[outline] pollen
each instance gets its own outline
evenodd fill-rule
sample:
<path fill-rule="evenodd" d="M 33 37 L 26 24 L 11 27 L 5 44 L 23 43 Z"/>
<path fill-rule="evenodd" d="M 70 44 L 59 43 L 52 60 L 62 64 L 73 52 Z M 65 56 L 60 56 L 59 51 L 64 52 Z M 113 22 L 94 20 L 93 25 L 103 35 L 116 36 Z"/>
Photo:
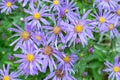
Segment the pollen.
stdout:
<path fill-rule="evenodd" d="M 7 7 L 11 7 L 12 5 L 12 3 L 11 2 L 7 2 L 6 5 Z"/>
<path fill-rule="evenodd" d="M 3 80 L 10 80 L 10 77 L 9 76 L 5 76 L 4 75 Z"/>
<path fill-rule="evenodd" d="M 111 24 L 108 26 L 109 30 L 113 30 L 114 28 L 114 24 Z"/>
<path fill-rule="evenodd" d="M 57 77 L 62 78 L 63 78 L 64 74 L 65 73 L 60 70 L 57 70 L 55 74 L 56 74 Z"/>
<path fill-rule="evenodd" d="M 69 58 L 71 57 L 67 56 L 63 58 L 64 62 L 69 63 L 71 59 Z"/>
<path fill-rule="evenodd" d="M 53 29 L 53 33 L 56 35 L 60 33 L 61 32 L 61 28 L 57 26 L 56 25 Z"/>
<path fill-rule="evenodd" d="M 113 71 L 116 72 L 114 73 L 119 72 L 120 68 L 117 66 L 116 65 L 113 69 Z"/>
<path fill-rule="evenodd" d="M 75 26 L 75 32 L 79 33 L 83 32 L 84 28 L 82 25 L 79 24 Z"/>
<path fill-rule="evenodd" d="M 23 31 L 21 34 L 21 38 L 24 40 L 28 40 L 30 36 L 30 33 L 27 31 Z"/>
<path fill-rule="evenodd" d="M 118 9 L 116 13 L 120 16 L 120 9 Z"/>
<path fill-rule="evenodd" d="M 64 12 L 67 13 L 68 13 L 69 10 L 67 9 L 66 8 Z"/>
<path fill-rule="evenodd" d="M 33 14 L 34 19 L 40 19 L 41 17 L 40 13 L 37 12 Z"/>
<path fill-rule="evenodd" d="M 58 5 L 59 3 L 59 1 L 57 0 L 53 0 L 53 4 Z"/>
<path fill-rule="evenodd" d="M 43 49 L 45 55 L 51 56 L 52 54 L 53 49 L 49 46 L 45 46 Z"/>
<path fill-rule="evenodd" d="M 27 54 L 26 59 L 28 60 L 26 61 L 32 62 L 34 59 L 34 55 L 32 54 Z"/>
<path fill-rule="evenodd" d="M 105 18 L 104 17 L 100 17 L 99 20 L 100 23 L 104 23 L 105 22 Z"/>
<path fill-rule="evenodd" d="M 35 36 L 36 39 L 40 41 L 41 39 L 41 37 L 39 36 Z"/>

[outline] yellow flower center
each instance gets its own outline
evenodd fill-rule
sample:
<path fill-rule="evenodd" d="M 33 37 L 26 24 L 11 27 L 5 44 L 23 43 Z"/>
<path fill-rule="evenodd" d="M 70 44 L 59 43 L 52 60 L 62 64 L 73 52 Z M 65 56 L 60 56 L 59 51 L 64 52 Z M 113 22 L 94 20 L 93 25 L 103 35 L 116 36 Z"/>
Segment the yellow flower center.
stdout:
<path fill-rule="evenodd" d="M 79 24 L 75 26 L 75 32 L 79 33 L 83 32 L 84 28 L 82 25 Z"/>
<path fill-rule="evenodd" d="M 114 72 L 119 72 L 119 70 L 120 70 L 118 66 L 116 66 L 113 68 Z"/>
<path fill-rule="evenodd" d="M 41 17 L 40 13 L 37 12 L 33 14 L 34 19 L 40 19 Z"/>
<path fill-rule="evenodd" d="M 7 2 L 6 5 L 7 7 L 11 7 L 12 5 L 12 3 L 11 2 Z"/>
<path fill-rule="evenodd" d="M 5 76 L 4 75 L 3 80 L 10 80 L 10 77 L 9 76 Z"/>
<path fill-rule="evenodd" d="M 53 28 L 53 32 L 55 35 L 60 33 L 61 32 L 61 28 L 57 26 L 56 26 Z"/>
<path fill-rule="evenodd" d="M 28 60 L 26 61 L 32 62 L 34 59 L 34 55 L 32 54 L 27 54 L 26 59 Z"/>
<path fill-rule="evenodd" d="M 53 4 L 58 5 L 59 3 L 59 1 L 57 0 L 53 0 Z"/>
<path fill-rule="evenodd" d="M 53 51 L 51 47 L 49 46 L 45 46 L 43 49 L 45 55 L 51 56 L 52 55 L 52 51 Z"/>
<path fill-rule="evenodd" d="M 66 8 L 64 12 L 67 13 L 68 13 L 69 10 L 67 9 Z"/>
<path fill-rule="evenodd" d="M 69 63 L 71 59 L 69 58 L 71 57 L 67 56 L 63 58 L 64 62 Z"/>
<path fill-rule="evenodd" d="M 41 40 L 41 37 L 39 36 L 35 36 L 35 37 L 37 40 Z"/>
<path fill-rule="evenodd" d="M 55 74 L 56 74 L 57 77 L 62 78 L 63 78 L 64 74 L 65 73 L 60 70 L 57 70 Z"/>
<path fill-rule="evenodd" d="M 21 38 L 24 40 L 25 40 L 29 39 L 30 35 L 31 34 L 27 31 L 23 31 L 21 34 Z"/>
<path fill-rule="evenodd" d="M 108 26 L 109 30 L 113 30 L 114 28 L 114 24 L 111 24 Z"/>
<path fill-rule="evenodd" d="M 105 22 L 105 18 L 104 17 L 100 17 L 99 20 L 100 23 L 104 23 Z"/>
<path fill-rule="evenodd" d="M 118 9 L 116 13 L 120 16 L 120 9 Z"/>

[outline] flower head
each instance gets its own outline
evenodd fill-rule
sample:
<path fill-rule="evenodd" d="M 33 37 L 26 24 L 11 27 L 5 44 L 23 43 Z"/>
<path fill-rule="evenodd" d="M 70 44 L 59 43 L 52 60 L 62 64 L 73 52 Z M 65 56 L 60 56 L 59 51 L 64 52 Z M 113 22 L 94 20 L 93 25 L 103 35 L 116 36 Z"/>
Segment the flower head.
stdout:
<path fill-rule="evenodd" d="M 58 63 L 58 68 L 62 68 L 62 70 L 64 70 L 67 75 L 68 73 L 69 72 L 73 72 L 74 73 L 73 69 L 74 65 L 79 58 L 78 58 L 76 54 L 71 54 L 70 56 L 66 55 L 63 53 L 61 53 L 60 57 L 64 60 L 62 62 L 60 61 L 59 65 Z"/>
<path fill-rule="evenodd" d="M 91 11 L 89 11 L 85 14 L 84 15 L 82 18 L 82 19 L 77 18 L 72 20 L 71 23 L 72 24 L 69 24 L 65 22 L 61 22 L 61 24 L 63 24 L 66 28 L 67 34 L 65 38 L 66 38 L 66 42 L 69 42 L 69 45 L 70 47 L 73 42 L 75 45 L 75 40 L 79 38 L 81 42 L 83 47 L 86 45 L 87 45 L 87 36 L 92 39 L 94 39 L 93 34 L 92 36 L 92 31 L 94 27 L 91 26 L 87 26 L 90 25 L 90 22 L 86 20 L 85 19 L 89 13 Z"/>
<path fill-rule="evenodd" d="M 12 11 L 13 10 L 17 8 L 18 8 L 15 4 L 16 0 L 2 0 L 2 2 L 0 2 L 0 6 L 1 12 L 2 13 L 6 11 L 6 14 L 10 14 Z"/>
<path fill-rule="evenodd" d="M 37 30 L 31 33 L 31 37 L 34 43 L 35 42 L 38 46 L 43 43 L 44 40 L 45 42 L 45 37 L 44 33 L 41 32 Z"/>
<path fill-rule="evenodd" d="M 120 5 L 116 5 L 118 6 L 114 9 L 110 11 L 114 12 L 112 13 L 114 14 L 115 24 L 119 25 L 120 15 Z"/>
<path fill-rule="evenodd" d="M 76 79 L 72 76 L 69 74 L 68 75 L 64 72 L 66 71 L 62 71 L 64 70 L 58 68 L 56 71 L 50 73 L 44 80 L 54 79 L 53 80 L 55 79 L 58 80 L 60 79 L 61 80 L 78 80 Z"/>
<path fill-rule="evenodd" d="M 59 60 L 59 61 L 63 61 L 62 60 L 59 56 L 60 55 L 57 55 L 61 53 L 59 51 L 55 49 L 55 47 L 49 44 L 45 41 L 44 40 L 43 47 L 39 49 L 39 51 L 41 54 L 40 55 L 42 59 L 43 64 L 41 64 L 45 66 L 42 66 L 42 71 L 45 72 L 46 72 L 47 67 L 49 67 L 50 71 L 50 72 L 54 72 L 52 71 L 57 68 L 57 64 L 55 62 L 55 58 Z"/>
<path fill-rule="evenodd" d="M 113 39 L 114 37 L 118 37 L 116 38 L 120 37 L 119 31 L 117 29 L 119 25 L 117 25 L 119 24 L 114 21 L 117 19 L 111 19 L 111 20 L 107 26 L 107 31 L 110 32 L 110 38 Z"/>
<path fill-rule="evenodd" d="M 50 10 L 54 9 L 52 10 L 56 11 L 54 10 L 59 10 L 59 6 L 63 3 L 63 0 L 44 0 L 45 2 L 49 2 L 50 4 Z"/>
<path fill-rule="evenodd" d="M 111 63 L 107 61 L 106 63 L 105 61 L 105 65 L 109 68 L 104 69 L 105 72 L 109 73 L 109 74 L 108 78 L 114 80 L 116 77 L 116 80 L 119 80 L 120 78 L 120 63 L 117 61 L 119 61 L 119 57 L 117 55 L 114 59 L 114 64 Z"/>
<path fill-rule="evenodd" d="M 94 51 L 94 47 L 90 47 L 88 50 L 89 53 L 93 53 Z"/>
<path fill-rule="evenodd" d="M 65 43 L 65 39 L 63 33 L 65 31 L 65 27 L 59 23 L 61 23 L 61 21 L 59 18 L 58 20 L 53 17 L 52 20 L 53 18 L 53 24 L 54 22 L 53 26 L 45 26 L 45 29 L 49 31 L 46 35 L 46 36 L 48 39 L 48 43 L 53 42 L 51 43 L 56 45 L 61 42 L 64 43 Z"/>
<path fill-rule="evenodd" d="M 3 67 L 3 71 L 1 68 L 0 71 L 0 80 L 20 80 L 18 78 L 20 74 L 19 72 L 13 72 L 9 73 L 10 65 L 8 64 L 6 68 L 4 64 Z"/>
<path fill-rule="evenodd" d="M 22 58 L 19 60 L 14 62 L 17 63 L 21 63 L 18 68 L 19 70 L 23 72 L 23 74 L 28 75 L 35 75 L 39 73 L 37 72 L 42 70 L 41 69 L 40 64 L 42 64 L 42 62 L 39 54 L 38 54 L 36 45 L 33 43 L 27 43 L 23 44 L 23 46 L 21 48 L 23 52 L 23 54 L 14 54 L 15 57 Z"/>
<path fill-rule="evenodd" d="M 64 4 L 60 4 L 62 5 L 60 6 L 58 12 L 59 14 L 57 15 L 61 18 L 64 17 L 68 17 L 66 19 L 70 20 L 74 18 L 79 16 L 78 13 L 78 7 L 75 7 L 76 3 L 75 5 L 74 0 L 65 0 Z"/>
<path fill-rule="evenodd" d="M 82 75 L 84 77 L 86 77 L 88 74 L 88 72 L 83 72 Z"/>
<path fill-rule="evenodd" d="M 11 55 L 8 55 L 8 59 L 11 61 L 15 60 L 13 59 L 15 58 Z"/>
<path fill-rule="evenodd" d="M 39 5 L 36 7 L 35 8 L 33 4 L 30 4 L 30 10 L 25 9 L 24 11 L 29 14 L 31 15 L 25 18 L 25 19 L 28 23 L 32 24 L 32 27 L 38 26 L 36 27 L 41 28 L 41 22 L 44 24 L 49 25 L 49 23 L 45 18 L 45 17 L 49 17 L 50 15 L 48 12 L 47 14 L 48 10 L 46 8 L 48 7 L 44 5 L 41 7 Z"/>
<path fill-rule="evenodd" d="M 117 4 L 117 2 L 113 0 L 95 0 L 95 3 L 99 4 L 97 6 L 97 8 L 107 10 L 115 9 L 115 8 Z"/>
<path fill-rule="evenodd" d="M 15 48 L 13 49 L 16 50 L 24 43 L 28 42 L 32 42 L 31 37 L 31 31 L 30 27 L 29 29 L 30 25 L 25 25 L 25 28 L 27 29 L 24 30 L 20 27 L 18 25 L 14 24 L 14 26 L 17 28 L 9 28 L 10 31 L 16 32 L 16 34 L 14 34 L 11 38 L 19 36 L 19 38 L 14 41 L 9 45 L 12 46 L 15 44 L 16 44 Z"/>
<path fill-rule="evenodd" d="M 113 13 L 112 15 L 110 11 L 104 11 L 100 9 L 99 8 L 99 13 L 95 13 L 95 15 L 93 15 L 95 19 L 93 22 L 96 24 L 92 26 L 94 26 L 99 27 L 97 28 L 101 31 L 99 32 L 103 32 L 106 31 L 108 23 L 109 23 L 112 18 L 113 20 Z"/>

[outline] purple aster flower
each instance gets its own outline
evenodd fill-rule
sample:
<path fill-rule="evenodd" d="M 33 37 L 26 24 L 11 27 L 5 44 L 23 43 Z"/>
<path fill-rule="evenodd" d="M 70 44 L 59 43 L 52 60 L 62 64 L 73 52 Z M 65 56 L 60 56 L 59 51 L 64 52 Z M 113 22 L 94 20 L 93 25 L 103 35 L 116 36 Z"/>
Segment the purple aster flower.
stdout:
<path fill-rule="evenodd" d="M 34 43 L 35 42 L 38 46 L 43 43 L 44 40 L 45 42 L 45 38 L 43 37 L 45 37 L 44 33 L 41 32 L 37 30 L 31 33 L 31 37 Z"/>
<path fill-rule="evenodd" d="M 18 72 L 13 72 L 9 73 L 10 65 L 8 64 L 6 68 L 4 64 L 3 67 L 3 71 L 1 68 L 0 71 L 0 80 L 22 80 L 17 78 L 20 76 L 19 70 Z"/>
<path fill-rule="evenodd" d="M 99 9 L 99 13 L 95 12 L 95 15 L 91 15 L 96 19 L 92 22 L 95 23 L 93 26 L 97 26 L 99 28 L 100 32 L 104 32 L 107 28 L 107 24 L 109 23 L 112 18 L 113 20 L 113 13 L 112 15 L 110 11 L 104 11 L 101 9 Z"/>
<path fill-rule="evenodd" d="M 104 69 L 105 72 L 109 74 L 108 78 L 112 80 L 114 80 L 116 77 L 116 80 L 120 80 L 120 68 L 119 57 L 117 55 L 114 59 L 114 64 L 111 63 L 107 61 L 106 63 L 105 61 L 105 65 L 109 68 Z"/>
<path fill-rule="evenodd" d="M 14 54 L 15 57 L 22 58 L 19 60 L 14 62 L 17 63 L 21 63 L 18 68 L 19 70 L 23 72 L 24 75 L 35 75 L 39 73 L 37 72 L 42 70 L 41 69 L 40 64 L 42 64 L 41 58 L 37 51 L 38 49 L 35 44 L 31 43 L 25 43 L 25 45 L 24 43 L 22 47 L 21 47 L 23 54 Z"/>
<path fill-rule="evenodd" d="M 112 20 L 108 20 L 110 21 L 106 24 L 107 25 L 103 27 L 105 27 L 103 32 L 110 32 L 110 36 L 112 40 L 114 37 L 120 37 L 119 31 L 117 29 L 119 25 L 118 24 L 117 22 L 116 24 L 116 18 L 114 17 L 112 18 L 110 19 Z"/>
<path fill-rule="evenodd" d="M 110 23 L 108 27 L 110 31 L 110 36 L 113 40 L 114 37 L 120 37 L 120 34 L 117 29 L 117 25 L 116 27 L 115 25 L 111 23 L 111 25 Z"/>
<path fill-rule="evenodd" d="M 13 4 L 17 1 L 15 0 L 2 0 L 2 2 L 0 2 L 0 6 L 1 12 L 2 13 L 6 11 L 6 14 L 10 14 L 12 11 L 13 10 L 17 8 L 19 8 L 15 5 Z"/>
<path fill-rule="evenodd" d="M 113 10 L 111 11 L 114 12 L 114 18 L 116 23 L 115 24 L 119 25 L 120 15 L 120 5 L 116 5 L 118 6 Z"/>
<path fill-rule="evenodd" d="M 46 72 L 47 67 L 49 67 L 51 73 L 52 71 L 53 73 L 54 68 L 55 70 L 56 68 L 57 67 L 55 62 L 55 58 L 59 60 L 60 61 L 64 61 L 59 57 L 58 53 L 59 54 L 61 53 L 53 47 L 55 46 L 51 46 L 49 43 L 48 45 L 46 41 L 44 41 L 43 48 L 40 48 L 39 51 L 41 54 L 40 55 L 42 59 L 42 63 L 44 64 L 41 64 L 45 66 L 42 66 L 42 72 Z"/>
<path fill-rule="evenodd" d="M 48 39 L 48 43 L 52 42 L 54 45 L 54 42 L 56 46 L 59 42 L 65 43 L 65 39 L 63 33 L 65 29 L 65 27 L 59 23 L 61 23 L 61 22 L 60 18 L 59 20 L 55 19 L 55 17 L 52 17 L 54 25 L 53 27 L 51 26 L 45 26 L 44 25 L 45 29 L 49 30 L 46 35 L 46 36 Z"/>
<path fill-rule="evenodd" d="M 107 31 L 111 32 L 110 33 L 111 40 L 112 39 L 115 37 L 120 37 L 119 31 L 117 30 L 118 26 L 117 24 L 119 23 L 116 23 L 115 19 L 111 19 L 111 21 L 107 26 Z"/>
<path fill-rule="evenodd" d="M 15 52 L 21 45 L 22 44 L 28 42 L 32 42 L 31 38 L 30 40 L 31 34 L 31 29 L 29 27 L 31 26 L 26 24 L 25 27 L 27 29 L 24 30 L 19 26 L 15 24 L 13 25 L 17 28 L 9 28 L 8 30 L 15 32 L 17 33 L 15 34 L 11 37 L 10 38 L 16 37 L 19 36 L 19 38 L 14 41 L 9 45 L 12 46 L 15 44 L 16 44 L 15 48 L 14 49 Z"/>
<path fill-rule="evenodd" d="M 41 21 L 43 24 L 49 25 L 49 22 L 45 19 L 45 17 L 49 17 L 50 15 L 49 13 L 47 13 L 48 12 L 48 10 L 46 10 L 47 6 L 44 5 L 40 7 L 38 4 L 37 8 L 35 8 L 33 4 L 30 4 L 30 10 L 24 9 L 25 12 L 31 15 L 25 18 L 25 20 L 27 20 L 29 23 L 32 24 L 32 26 L 37 26 L 38 28 L 41 28 Z M 42 7 L 42 8 L 41 8 Z M 41 9 L 40 8 L 41 8 Z"/>
<path fill-rule="evenodd" d="M 44 80 L 50 80 L 48 79 L 57 80 L 78 80 L 76 79 L 72 76 L 69 74 L 68 75 L 65 73 L 66 72 L 61 69 L 57 69 L 56 71 L 50 73 Z"/>
<path fill-rule="evenodd" d="M 77 17 L 74 21 L 74 18 L 71 22 L 71 24 L 65 23 L 66 22 L 61 22 L 61 24 L 62 24 L 66 27 L 67 33 L 66 38 L 66 42 L 70 41 L 68 47 L 69 45 L 70 47 L 73 42 L 75 45 L 75 40 L 79 38 L 77 37 L 79 37 L 84 48 L 85 45 L 87 45 L 87 36 L 92 39 L 94 39 L 92 32 L 92 31 L 94 27 L 90 26 L 88 25 L 90 25 L 90 21 L 86 20 L 87 15 L 90 13 L 90 9 L 86 14 L 83 15 L 82 19 L 79 20 Z"/>
<path fill-rule="evenodd" d="M 67 75 L 68 73 L 68 72 L 72 73 L 70 72 L 74 73 L 74 69 L 73 71 L 74 65 L 79 58 L 78 57 L 76 54 L 71 54 L 70 56 L 66 55 L 63 53 L 61 53 L 61 56 L 59 53 L 60 57 L 64 60 L 59 62 L 61 63 L 58 64 L 58 68 L 62 68 L 63 72 L 64 70 Z"/>
<path fill-rule="evenodd" d="M 59 6 L 63 3 L 63 0 L 44 0 L 42 1 L 48 2 L 52 5 L 50 5 L 50 11 L 53 7 L 53 10 L 59 10 Z"/>
<path fill-rule="evenodd" d="M 74 0 L 65 0 L 64 4 L 63 4 L 59 7 L 58 14 L 59 12 L 58 16 L 61 17 L 65 17 L 66 15 L 67 19 L 72 19 L 78 16 L 79 16 L 77 12 L 78 12 L 78 7 L 74 7 L 77 5 L 74 3 Z"/>
<path fill-rule="evenodd" d="M 114 37 L 120 37 L 120 34 L 118 30 L 117 31 L 118 26 L 119 25 L 117 25 L 113 22 L 114 20 L 112 22 L 108 24 L 108 31 L 110 31 L 110 36 L 112 40 Z"/>
<path fill-rule="evenodd" d="M 105 9 L 103 10 L 107 9 L 108 10 L 115 9 L 115 8 L 117 4 L 117 2 L 113 0 L 95 0 L 95 4 L 97 2 L 98 3 L 97 8 L 101 9 Z"/>

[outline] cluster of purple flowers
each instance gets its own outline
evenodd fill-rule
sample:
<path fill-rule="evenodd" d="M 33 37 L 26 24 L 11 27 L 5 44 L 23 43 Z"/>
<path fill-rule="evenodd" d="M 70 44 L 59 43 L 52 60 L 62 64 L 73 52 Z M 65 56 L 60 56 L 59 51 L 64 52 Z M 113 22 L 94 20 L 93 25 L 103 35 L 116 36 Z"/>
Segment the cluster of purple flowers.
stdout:
<path fill-rule="evenodd" d="M 87 45 L 88 43 L 88 39 L 94 39 L 93 32 L 94 30 L 95 32 L 95 28 L 98 28 L 101 33 L 104 33 L 110 31 L 110 34 L 111 38 L 118 37 L 119 35 L 117 28 L 119 24 L 120 14 L 120 7 L 118 3 L 118 1 L 112 0 L 95 0 L 94 5 L 98 10 L 100 12 L 94 12 L 96 13 L 91 15 L 96 19 L 92 20 L 87 19 L 87 16 L 90 14 L 91 10 L 88 10 L 81 18 L 80 16 L 78 7 L 76 7 L 76 5 L 73 0 L 42 0 L 44 1 L 36 0 L 2 0 L 2 2 L 0 2 L 0 7 L 1 13 L 6 12 L 6 14 L 10 14 L 14 9 L 19 8 L 14 4 L 17 2 L 24 4 L 21 6 L 25 7 L 28 3 L 29 8 L 28 9 L 24 8 L 24 12 L 28 14 L 28 16 L 24 18 L 24 25 L 25 23 L 24 29 L 16 24 L 14 24 L 15 28 L 9 28 L 9 30 L 15 32 L 16 34 L 9 38 L 18 37 L 15 41 L 14 41 L 9 45 L 11 46 L 15 45 L 14 50 L 15 51 L 21 48 L 22 52 L 21 54 L 14 54 L 15 57 L 20 58 L 19 60 L 15 61 L 15 63 L 20 63 L 18 69 L 20 73 L 20 74 L 28 76 L 31 75 L 38 75 L 39 72 L 46 72 L 47 67 L 48 69 L 49 67 L 50 73 L 44 80 L 50 80 L 48 79 L 59 80 L 77 80 L 70 74 L 75 72 L 74 71 L 74 65 L 79 59 L 75 53 L 70 55 L 68 55 L 61 51 L 60 50 L 61 47 L 64 49 L 64 48 L 69 47 L 78 43 L 78 42 L 82 44 L 83 47 Z M 8 71 L 8 67 L 6 71 L 4 68 L 2 72 L 2 70 L 0 70 L 0 74 L 2 75 L 0 78 L 4 80 L 19 80 L 15 78 L 18 77 L 18 73 L 11 73 L 9 76 Z M 106 64 L 110 69 L 104 70 L 107 71 L 112 71 L 112 72 L 110 76 L 111 79 L 111 76 L 119 78 L 119 65 L 120 64 L 116 63 L 117 66 L 113 67 L 110 63 L 106 63 Z M 48 3 L 48 5 L 42 5 L 46 3 Z M 61 46 L 59 44 L 61 44 L 65 46 Z"/>
<path fill-rule="evenodd" d="M 88 22 L 85 20 L 90 11 L 88 11 L 88 13 L 84 15 L 82 19 L 79 18 L 78 11 L 78 7 L 77 9 L 73 0 L 52 0 L 54 1 L 46 0 L 42 1 L 50 4 L 49 6 L 45 5 L 41 6 L 42 5 L 41 1 L 36 0 L 35 2 L 40 2 L 35 5 L 34 0 L 31 1 L 27 0 L 18 0 L 18 2 L 19 2 L 23 3 L 23 7 L 29 4 L 29 9 L 24 8 L 24 12 L 25 12 L 30 15 L 24 18 L 24 23 L 25 25 L 23 30 L 19 25 L 15 24 L 13 25 L 16 27 L 7 29 L 16 33 L 8 39 L 10 39 L 15 37 L 19 37 L 9 45 L 11 46 L 15 45 L 14 50 L 15 51 L 19 49 L 21 49 L 22 53 L 20 54 L 14 54 L 15 57 L 20 59 L 14 62 L 15 63 L 19 63 L 18 71 L 20 72 L 19 75 L 25 75 L 26 77 L 30 75 L 38 75 L 39 71 L 45 73 L 48 67 L 50 71 L 50 74 L 43 80 L 50 80 L 48 79 L 59 80 L 76 80 L 71 74 L 71 73 L 75 73 L 74 70 L 74 65 L 79 58 L 78 57 L 75 53 L 74 53 L 70 55 L 64 53 L 59 50 L 61 47 L 65 47 L 63 49 L 67 46 L 68 46 L 69 41 L 70 42 L 69 46 L 71 46 L 74 41 L 77 37 L 78 34 L 83 46 L 88 43 L 87 42 L 87 36 L 91 38 L 93 38 L 91 28 L 88 27 Z M 18 7 L 14 5 L 17 0 L 3 0 L 0 4 L 1 13 L 5 12 L 6 10 L 6 14 L 10 14 L 13 9 L 17 8 Z M 11 75 L 5 73 L 1 79 L 6 80 L 15 80 L 12 78 L 15 78 L 19 76 L 17 74 Z M 63 44 L 66 46 L 62 46 L 58 47 L 59 44 Z M 72 37 L 71 34 L 75 34 Z M 73 38 L 72 42 L 71 38 Z M 2 71 L 1 69 L 1 73 L 2 75 Z M 91 32 L 90 33 L 90 34 L 87 33 Z M 7 71 L 9 71 L 8 68 Z M 14 79 L 17 80 L 19 79 Z"/>
<path fill-rule="evenodd" d="M 94 12 L 96 13 L 92 15 L 95 19 L 92 24 L 95 26 L 97 26 L 99 30 L 101 33 L 110 32 L 110 36 L 113 40 L 114 37 L 119 37 L 120 36 L 118 30 L 117 29 L 119 25 L 120 15 L 120 7 L 118 2 L 120 1 L 118 0 L 94 0 L 96 1 L 93 3 L 97 5 L 95 6 L 98 10 L 100 12 Z"/>

